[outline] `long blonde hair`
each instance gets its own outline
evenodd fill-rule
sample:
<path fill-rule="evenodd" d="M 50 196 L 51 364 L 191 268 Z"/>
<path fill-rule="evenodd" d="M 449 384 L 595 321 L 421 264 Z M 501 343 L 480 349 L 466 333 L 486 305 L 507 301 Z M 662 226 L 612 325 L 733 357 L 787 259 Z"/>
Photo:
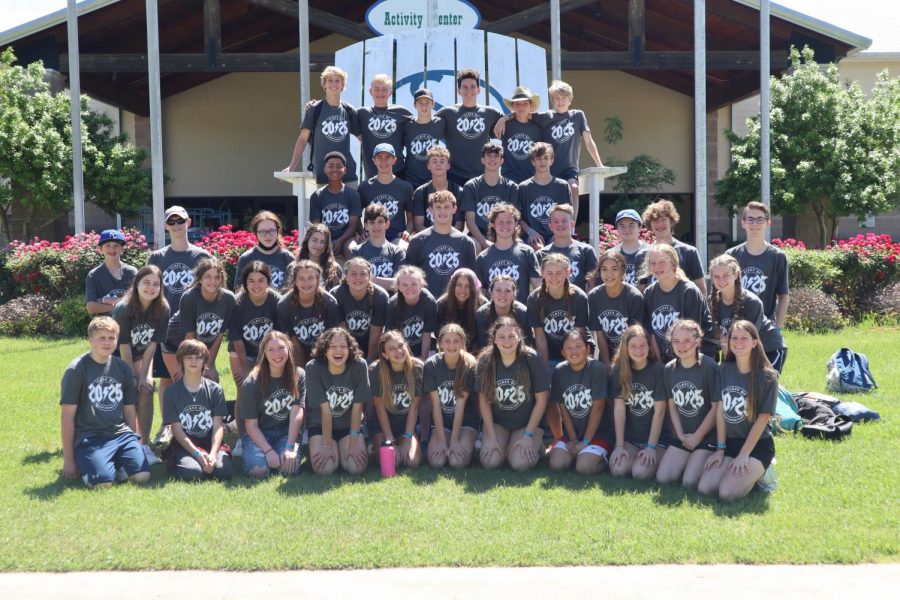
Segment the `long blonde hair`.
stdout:
<path fill-rule="evenodd" d="M 750 387 L 745 405 L 745 416 L 748 421 L 753 421 L 756 416 L 756 398 L 760 382 L 760 377 L 766 378 L 770 381 L 778 382 L 778 373 L 772 366 L 765 352 L 757 329 L 754 324 L 747 320 L 739 319 L 732 322 L 728 335 L 728 344 L 725 349 L 723 362 L 736 362 L 736 358 L 731 350 L 730 342 L 732 333 L 737 329 L 746 331 L 756 343 L 751 353 L 750 376 Z"/>
<path fill-rule="evenodd" d="M 406 358 L 404 360 L 402 369 L 408 393 L 411 399 L 416 396 L 416 386 L 413 356 L 407 343 L 401 332 L 394 330 L 388 330 L 382 334 L 377 347 L 379 357 L 376 362 L 379 381 L 381 389 L 381 396 L 384 402 L 392 409 L 396 408 L 396 398 L 393 392 L 393 386 L 392 367 L 390 359 L 385 357 L 385 350 L 388 343 L 395 341 L 401 344 L 405 349 Z"/>
<path fill-rule="evenodd" d="M 648 348 L 652 347 L 650 335 L 642 325 L 638 324 L 634 324 L 627 328 L 622 337 L 618 348 L 612 363 L 613 367 L 619 366 L 619 384 L 624 398 L 627 399 L 631 394 L 631 385 L 633 377 L 633 371 L 630 357 L 628 354 L 628 344 L 632 339 L 643 336 L 648 344 Z M 653 361 L 652 352 L 648 356 L 648 364 Z"/>
<path fill-rule="evenodd" d="M 661 242 L 655 242 L 649 246 L 647 251 L 638 276 L 639 279 L 645 279 L 651 277 L 650 268 L 650 256 L 655 252 L 664 254 L 671 264 L 675 272 L 676 278 L 681 281 L 688 281 L 686 274 L 680 266 L 680 259 L 677 251 L 671 245 Z"/>
<path fill-rule="evenodd" d="M 465 331 L 458 323 L 448 323 L 441 328 L 438 334 L 438 347 L 441 348 L 441 341 L 445 335 L 455 334 L 460 336 L 462 342 L 462 346 L 460 350 L 460 357 L 455 370 L 453 393 L 458 397 L 467 391 L 467 382 L 470 371 L 476 367 L 476 358 L 466 350 L 467 338 Z"/>

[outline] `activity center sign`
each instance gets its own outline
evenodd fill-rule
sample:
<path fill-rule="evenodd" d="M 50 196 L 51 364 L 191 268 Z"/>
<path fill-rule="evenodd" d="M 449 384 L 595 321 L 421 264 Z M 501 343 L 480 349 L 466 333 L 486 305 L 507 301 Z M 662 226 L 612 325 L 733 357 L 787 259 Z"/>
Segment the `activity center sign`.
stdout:
<path fill-rule="evenodd" d="M 476 29 L 482 20 L 479 11 L 466 0 L 379 0 L 366 11 L 366 21 L 370 29 L 379 36 L 413 30 L 436 29 Z"/>

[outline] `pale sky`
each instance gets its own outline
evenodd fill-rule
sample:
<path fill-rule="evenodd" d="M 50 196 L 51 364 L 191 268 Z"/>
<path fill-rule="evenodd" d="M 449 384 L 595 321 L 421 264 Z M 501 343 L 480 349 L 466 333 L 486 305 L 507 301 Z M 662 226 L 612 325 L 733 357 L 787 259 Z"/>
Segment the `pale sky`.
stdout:
<path fill-rule="evenodd" d="M 874 43 L 866 52 L 900 52 L 900 0 L 794 0 L 780 0 L 776 3 L 845 29 L 872 39 Z M 67 0 L 0 0 L 0 32 L 56 11 L 67 7 Z"/>

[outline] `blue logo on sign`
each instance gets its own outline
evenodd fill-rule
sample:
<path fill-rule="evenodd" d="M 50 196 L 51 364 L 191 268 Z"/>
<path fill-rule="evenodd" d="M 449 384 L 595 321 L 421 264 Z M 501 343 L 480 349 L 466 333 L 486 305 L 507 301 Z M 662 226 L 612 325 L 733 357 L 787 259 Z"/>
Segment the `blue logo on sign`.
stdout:
<path fill-rule="evenodd" d="M 456 73 L 451 70 L 442 70 L 430 70 L 426 73 L 420 72 L 409 75 L 397 81 L 395 87 L 398 90 L 409 85 L 409 93 L 411 97 L 415 91 L 423 87 L 428 87 L 427 83 L 430 82 L 440 83 L 445 77 L 449 77 L 454 80 L 454 86 Z M 505 114 L 510 114 L 510 112 L 503 102 L 503 94 L 496 89 L 488 85 L 482 78 L 478 83 L 482 88 L 486 88 L 490 97 L 496 101 L 491 105 L 499 109 Z M 435 101 L 435 110 L 439 110 L 443 105 Z"/>

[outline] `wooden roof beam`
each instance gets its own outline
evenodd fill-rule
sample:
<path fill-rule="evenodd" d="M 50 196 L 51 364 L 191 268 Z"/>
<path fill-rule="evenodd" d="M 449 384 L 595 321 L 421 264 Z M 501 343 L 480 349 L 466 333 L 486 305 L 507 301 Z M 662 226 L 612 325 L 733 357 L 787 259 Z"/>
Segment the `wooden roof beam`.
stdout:
<path fill-rule="evenodd" d="M 550 20 L 550 2 L 544 2 L 539 5 L 516 13 L 510 16 L 499 19 L 489 23 L 482 23 L 482 29 L 486 31 L 501 34 L 507 34 L 520 31 L 530 26 Z M 560 10 L 561 14 L 595 3 L 598 0 L 560 0 Z"/>
<path fill-rule="evenodd" d="M 693 70 L 693 52 L 688 51 L 668 52 L 643 52 L 640 63 L 635 64 L 632 52 L 574 52 L 562 51 L 562 65 L 564 69 L 585 70 Z M 707 70 L 760 70 L 759 51 L 707 51 Z M 773 71 L 785 69 L 789 66 L 788 52 L 772 52 L 771 66 Z"/>
<path fill-rule="evenodd" d="M 309 11 L 310 24 L 344 36 L 359 41 L 365 40 L 374 37 L 374 33 L 366 26 L 310 6 Z M 247 2 L 296 19 L 300 17 L 298 3 L 287 0 L 246 0 Z"/>

